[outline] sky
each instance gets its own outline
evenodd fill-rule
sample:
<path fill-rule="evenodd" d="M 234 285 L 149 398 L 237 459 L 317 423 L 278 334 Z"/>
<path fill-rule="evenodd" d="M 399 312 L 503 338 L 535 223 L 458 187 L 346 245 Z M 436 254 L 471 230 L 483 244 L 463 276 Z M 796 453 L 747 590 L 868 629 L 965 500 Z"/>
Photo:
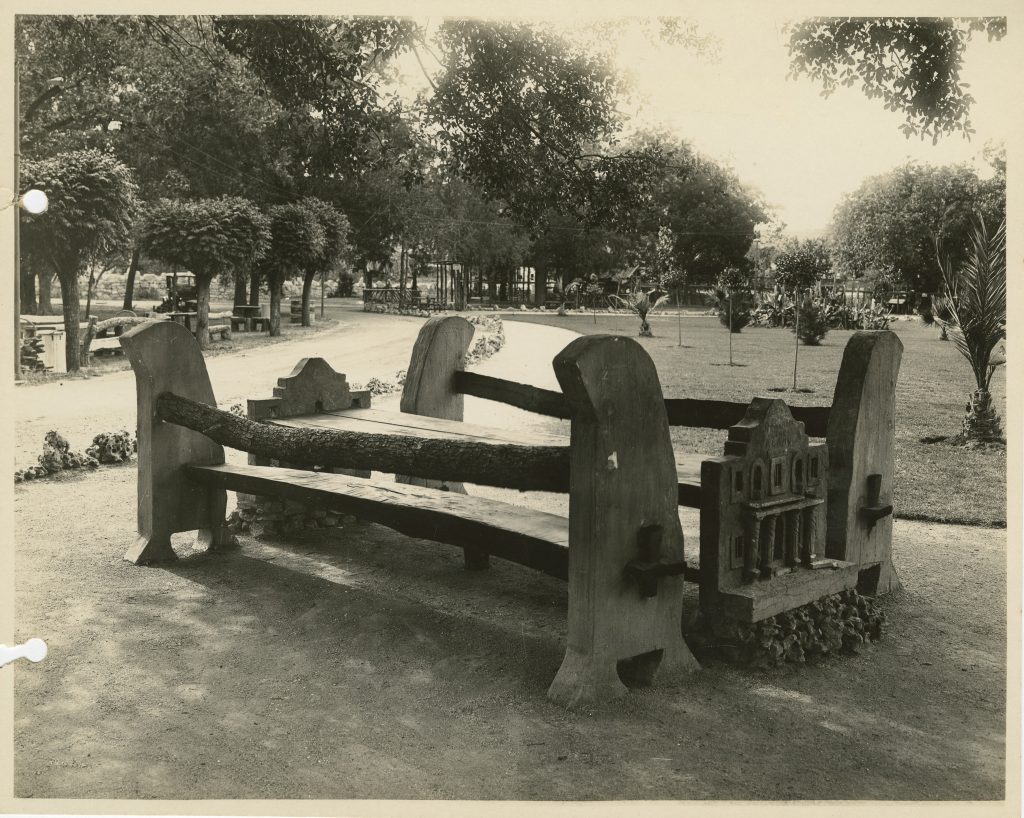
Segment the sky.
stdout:
<path fill-rule="evenodd" d="M 806 237 L 823 233 L 843 195 L 856 189 L 864 179 L 912 160 L 930 164 L 970 163 L 985 177 L 991 172 L 980 156 L 986 142 L 1005 142 L 1016 102 L 1011 90 L 1009 53 L 1012 33 L 999 42 L 989 43 L 985 35 L 975 35 L 966 51 L 962 75 L 976 101 L 971 113 L 975 133 L 969 141 L 959 134 L 941 138 L 937 146 L 919 137 L 906 138 L 899 130 L 904 116 L 884 109 L 882 101 L 869 99 L 856 87 L 839 89 L 829 98 L 821 97 L 819 85 L 807 77 L 788 79 L 789 62 L 784 31 L 785 17 L 750 6 L 743 14 L 729 13 L 715 17 L 705 12 L 694 18 L 701 34 L 716 36 L 719 44 L 717 60 L 679 46 L 654 43 L 637 31 L 622 34 L 617 59 L 619 69 L 632 79 L 632 100 L 620 108 L 628 128 L 663 129 L 692 143 L 700 152 L 733 168 L 743 182 L 760 191 L 790 235 Z M 425 84 L 419 67 L 409 59 L 402 72 L 405 81 L 418 88 Z"/>
<path fill-rule="evenodd" d="M 827 99 L 820 95 L 820 85 L 806 77 L 786 80 L 789 66 L 782 17 L 752 14 L 723 18 L 699 18 L 701 30 L 720 38 L 720 57 L 716 62 L 675 47 L 653 47 L 638 41 L 624 44 L 619 64 L 634 75 L 636 91 L 647 100 L 643 107 L 629 112 L 637 121 L 662 126 L 692 142 L 701 152 L 731 165 L 743 181 L 761 190 L 791 233 L 804 236 L 823 232 L 843 194 L 854 191 L 864 179 L 911 160 L 932 164 L 969 162 L 984 176 L 991 172 L 980 156 L 986 142 L 1007 140 L 1010 116 L 1018 105 L 1011 89 L 1008 54 L 1012 35 L 990 44 L 984 34 L 975 37 L 966 50 L 962 78 L 976 99 L 971 118 L 976 132 L 969 141 L 959 134 L 943 138 L 934 146 L 931 139 L 905 138 L 898 128 L 905 120 L 901 114 L 884 110 L 882 101 L 869 99 L 856 87 L 839 89 Z"/>

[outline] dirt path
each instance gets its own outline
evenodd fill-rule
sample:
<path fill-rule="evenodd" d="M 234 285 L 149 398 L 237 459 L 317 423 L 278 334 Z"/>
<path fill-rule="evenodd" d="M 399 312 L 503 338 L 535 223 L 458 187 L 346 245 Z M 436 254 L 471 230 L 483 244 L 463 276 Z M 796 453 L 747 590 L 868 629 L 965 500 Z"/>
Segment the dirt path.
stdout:
<path fill-rule="evenodd" d="M 269 394 L 278 377 L 286 375 L 302 357 L 323 356 L 354 382 L 364 382 L 374 376 L 392 379 L 395 371 L 406 368 L 412 344 L 423 322 L 420 318 L 371 314 L 352 307 L 343 311 L 339 326 L 313 335 L 242 352 L 208 358 L 208 368 L 218 403 L 226 404 Z M 15 461 L 18 468 L 33 464 L 42 447 L 43 435 L 52 428 L 58 430 L 77 448 L 85 448 L 96 433 L 122 428 L 135 429 L 135 382 L 130 370 L 85 380 L 71 380 L 21 387 L 15 391 L 16 405 Z"/>
<path fill-rule="evenodd" d="M 590 710 L 567 712 L 548 703 L 544 695 L 564 652 L 566 585 L 500 560 L 485 574 L 463 572 L 459 551 L 357 522 L 343 530 L 265 542 L 243 537 L 240 548 L 217 556 L 191 552 L 188 534 L 175 539 L 185 557 L 172 566 L 139 569 L 120 559 L 134 537 L 135 469 L 127 467 L 16 487 L 17 638 L 46 637 L 51 656 L 39 666 L 15 667 L 15 795 L 21 797 L 202 798 L 716 799 L 997 799 L 1003 798 L 1005 677 L 1005 531 L 897 522 L 894 551 L 906 592 L 884 603 L 892 628 L 885 639 L 862 654 L 800 668 L 755 672 L 710 663 L 695 678 L 631 694 L 627 699 Z M 486 370 L 543 384 L 550 360 L 567 336 L 520 335 L 517 328 Z M 467 400 L 467 420 L 531 424 L 530 416 L 498 415 Z M 407 359 L 411 338 L 390 354 Z M 261 366 L 261 385 L 274 374 Z"/>

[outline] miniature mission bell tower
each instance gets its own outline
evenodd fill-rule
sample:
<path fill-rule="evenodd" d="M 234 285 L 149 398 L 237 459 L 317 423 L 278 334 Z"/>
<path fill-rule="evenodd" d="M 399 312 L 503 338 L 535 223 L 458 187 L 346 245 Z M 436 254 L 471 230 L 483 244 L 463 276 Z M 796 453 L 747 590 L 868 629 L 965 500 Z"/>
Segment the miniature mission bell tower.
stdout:
<path fill-rule="evenodd" d="M 743 420 L 730 428 L 723 457 L 704 460 L 701 473 L 703 503 L 700 534 L 700 604 L 705 615 L 752 623 L 857 585 L 858 565 L 824 557 L 825 548 L 828 453 L 826 444 L 810 444 L 802 422 L 795 421 L 786 403 L 780 399 L 754 398 Z"/>

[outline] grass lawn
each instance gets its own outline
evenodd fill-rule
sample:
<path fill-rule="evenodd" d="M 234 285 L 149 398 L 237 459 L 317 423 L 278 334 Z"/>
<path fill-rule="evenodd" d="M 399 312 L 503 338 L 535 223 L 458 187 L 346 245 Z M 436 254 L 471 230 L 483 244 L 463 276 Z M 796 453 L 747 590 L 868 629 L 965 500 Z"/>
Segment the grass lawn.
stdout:
<path fill-rule="evenodd" d="M 997 526 L 1006 525 L 1006 450 L 971 450 L 942 443 L 922 444 L 921 438 L 957 434 L 973 381 L 970 367 L 951 342 L 938 341 L 938 332 L 915 321 L 900 321 L 891 324 L 905 345 L 897 391 L 895 507 L 901 518 Z M 675 315 L 662 315 L 652 318 L 654 338 L 637 338 L 656 363 L 665 396 L 746 401 L 757 395 L 782 397 L 793 405 L 830 405 L 843 351 L 852 331 L 830 331 L 820 347 L 799 346 L 798 387 L 815 390 L 811 393 L 771 392 L 771 388 L 792 387 L 794 335 L 783 329 L 748 328 L 733 336 L 733 368 L 728 365 L 728 334 L 715 317 L 685 317 L 682 323 L 682 348 L 679 344 Z M 583 334 L 608 333 L 637 337 L 639 319 L 623 315 L 586 315 L 534 314 L 516 315 L 512 319 L 568 328 Z M 672 428 L 674 445 L 683 450 L 720 454 L 727 432 L 708 429 Z M 1005 419 L 1005 367 L 993 377 L 992 392 Z"/>

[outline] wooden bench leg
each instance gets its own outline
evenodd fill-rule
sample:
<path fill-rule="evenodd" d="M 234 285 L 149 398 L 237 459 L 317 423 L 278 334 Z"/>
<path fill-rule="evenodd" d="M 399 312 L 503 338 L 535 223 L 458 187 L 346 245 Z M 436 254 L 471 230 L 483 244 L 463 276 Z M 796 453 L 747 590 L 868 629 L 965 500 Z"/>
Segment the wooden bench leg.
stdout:
<path fill-rule="evenodd" d="M 891 506 L 894 474 L 895 393 L 903 346 L 897 335 L 890 331 L 865 331 L 855 333 L 847 344 L 836 386 L 827 432 L 829 459 L 826 546 L 826 556 L 858 563 L 861 567 L 858 591 L 870 595 L 883 594 L 899 590 L 901 586 L 891 560 L 893 513 L 878 517 L 865 510 Z"/>
<path fill-rule="evenodd" d="M 402 412 L 424 416 L 462 421 L 464 412 L 464 396 L 453 390 L 453 373 L 464 370 L 464 362 L 474 331 L 473 325 L 460 316 L 431 318 L 423 325 L 415 343 L 408 368 L 400 406 Z M 483 546 L 464 547 L 464 562 L 466 570 L 483 570 L 489 567 L 489 555 Z M 463 494 L 467 493 L 463 485 L 396 475 L 396 482 L 444 489 Z"/>
<path fill-rule="evenodd" d="M 207 489 L 188 480 L 180 467 L 186 464 L 212 465 L 224 463 L 223 448 L 197 432 L 160 421 L 156 416 L 155 401 L 165 391 L 216 406 L 203 356 L 196 340 L 186 328 L 175 322 L 156 322 L 138 326 L 121 336 L 121 343 L 135 372 L 137 391 L 138 488 L 138 538 L 124 558 L 137 564 L 175 559 L 169 536 L 177 532 L 199 530 L 200 541 L 212 546 L 222 546 L 232 539 L 224 527 L 226 491 Z"/>
<path fill-rule="evenodd" d="M 554 367 L 560 384 L 572 408 L 569 544 L 569 590 L 568 643 L 564 661 L 548 692 L 549 699 L 567 707 L 625 694 L 627 684 L 646 685 L 658 678 L 671 678 L 700 668 L 681 635 L 683 584 L 683 535 L 678 516 L 677 472 L 661 388 L 653 362 L 637 342 L 622 337 L 590 336 L 575 340 L 555 358 Z"/>

